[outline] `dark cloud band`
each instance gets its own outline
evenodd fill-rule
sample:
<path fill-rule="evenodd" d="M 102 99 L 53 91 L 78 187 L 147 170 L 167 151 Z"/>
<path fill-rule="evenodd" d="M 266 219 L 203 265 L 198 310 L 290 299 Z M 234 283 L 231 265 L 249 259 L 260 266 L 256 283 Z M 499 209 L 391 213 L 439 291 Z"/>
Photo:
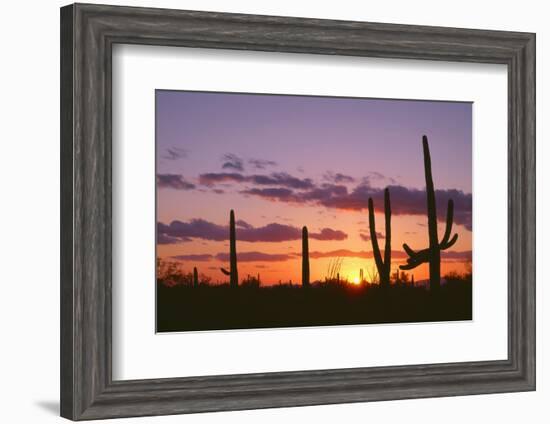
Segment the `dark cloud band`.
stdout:
<path fill-rule="evenodd" d="M 169 188 L 179 190 L 192 190 L 196 188 L 194 184 L 187 181 L 181 175 L 177 174 L 157 174 L 156 179 L 158 188 Z"/>
<path fill-rule="evenodd" d="M 216 184 L 231 182 L 236 183 L 248 183 L 261 186 L 269 186 L 286 187 L 290 189 L 296 189 L 300 190 L 313 189 L 314 185 L 311 179 L 307 178 L 303 179 L 292 176 L 286 173 L 274 173 L 267 175 L 245 175 L 235 172 L 222 172 L 218 173 L 204 173 L 199 176 L 199 182 L 204 185 L 208 186 L 212 186 Z"/>
<path fill-rule="evenodd" d="M 297 192 L 290 189 L 254 188 L 242 191 L 243 194 L 261 197 L 268 200 L 294 203 L 313 204 L 335 209 L 358 211 L 367 210 L 369 197 L 373 199 L 376 211 L 381 212 L 384 204 L 384 189 L 365 184 L 361 184 L 351 191 L 342 185 L 325 184 L 325 185 L 301 192 Z M 472 227 L 472 195 L 455 189 L 435 190 L 436 200 L 439 221 L 445 221 L 447 199 L 453 199 L 454 203 L 455 222 L 471 231 Z M 387 186 L 390 192 L 392 212 L 393 215 L 426 215 L 426 192 L 422 190 L 396 185 Z"/>
<path fill-rule="evenodd" d="M 192 238 L 215 241 L 225 241 L 229 239 L 229 227 L 216 224 L 210 222 L 202 219 L 193 219 L 188 222 L 184 222 L 175 220 L 168 224 L 159 222 L 157 226 L 158 240 L 159 244 L 168 244 L 167 241 L 180 242 L 190 241 Z M 287 241 L 300 240 L 302 236 L 302 229 L 293 226 L 275 223 L 271 223 L 261 227 L 255 227 L 239 219 L 237 226 L 237 238 L 239 241 L 252 242 L 283 242 Z M 308 237 L 318 240 L 345 240 L 348 236 L 345 232 L 328 228 L 324 228 L 317 232 L 310 232 Z"/>

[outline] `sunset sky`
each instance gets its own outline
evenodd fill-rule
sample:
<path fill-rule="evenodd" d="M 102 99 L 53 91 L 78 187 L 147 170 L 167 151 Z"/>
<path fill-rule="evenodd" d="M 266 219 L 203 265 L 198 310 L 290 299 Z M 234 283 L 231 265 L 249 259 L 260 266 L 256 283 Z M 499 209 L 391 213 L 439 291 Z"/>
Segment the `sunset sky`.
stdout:
<path fill-rule="evenodd" d="M 362 267 L 365 274 L 374 268 L 368 225 L 367 200 L 372 197 L 375 203 L 377 232 L 384 233 L 383 189 L 389 186 L 392 209 L 392 272 L 407 259 L 401 245 L 406 241 L 414 250 L 428 247 L 425 185 L 421 138 L 425 133 L 429 140 L 439 216 L 445 217 L 447 200 L 453 198 L 455 205 L 454 231 L 459 234 L 458 242 L 442 257 L 442 274 L 452 270 L 462 271 L 471 258 L 472 240 L 472 104 L 463 102 L 448 102 L 194 92 L 158 90 L 156 96 L 157 193 L 157 253 L 160 258 L 181 263 L 186 272 L 194 267 L 217 283 L 227 281 L 219 267 L 229 268 L 229 211 L 234 208 L 237 224 L 237 256 L 240 279 L 260 273 L 262 284 L 285 282 L 301 283 L 301 229 L 305 224 L 309 230 L 311 281 L 324 279 L 331 258 L 344 257 L 340 276 L 354 280 Z M 410 271 L 417 281 L 428 277 L 427 264 Z M 440 239 L 443 235 L 444 223 L 440 222 Z"/>

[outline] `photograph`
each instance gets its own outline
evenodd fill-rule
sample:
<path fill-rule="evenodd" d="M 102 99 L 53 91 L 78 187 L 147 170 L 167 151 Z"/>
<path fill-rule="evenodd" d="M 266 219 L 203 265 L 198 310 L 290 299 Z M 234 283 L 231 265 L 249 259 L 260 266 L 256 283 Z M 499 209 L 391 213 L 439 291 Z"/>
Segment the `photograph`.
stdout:
<path fill-rule="evenodd" d="M 472 280 L 475 273 L 472 261 L 472 102 L 197 91 L 155 90 L 156 185 L 156 332 L 169 332 L 472 320 Z"/>
<path fill-rule="evenodd" d="M 127 424 L 364 424 L 370 422 L 386 424 L 550 423 L 550 294 L 544 264 L 549 263 L 550 165 L 550 82 L 550 28 L 547 2 L 420 1 L 342 2 L 227 0 L 102 0 L 79 2 L 32 0 L 3 2 L 2 131 L 2 263 L 1 332 L 2 422 L 9 424 L 60 424 L 72 422 Z"/>

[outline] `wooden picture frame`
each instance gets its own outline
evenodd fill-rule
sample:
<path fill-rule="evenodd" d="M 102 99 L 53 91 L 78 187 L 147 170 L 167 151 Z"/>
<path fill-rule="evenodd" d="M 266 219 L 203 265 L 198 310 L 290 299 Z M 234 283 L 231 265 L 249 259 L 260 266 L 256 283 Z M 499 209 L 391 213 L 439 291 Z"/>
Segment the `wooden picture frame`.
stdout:
<path fill-rule="evenodd" d="M 526 33 L 416 26 L 157 9 L 77 4 L 61 8 L 61 416 L 76 420 L 263 408 L 535 390 L 535 34 Z M 111 236 L 112 232 L 111 191 L 112 162 L 111 157 L 111 51 L 115 43 L 269 51 L 392 58 L 506 64 L 508 74 L 508 360 L 321 370 L 141 380 L 112 381 Z"/>

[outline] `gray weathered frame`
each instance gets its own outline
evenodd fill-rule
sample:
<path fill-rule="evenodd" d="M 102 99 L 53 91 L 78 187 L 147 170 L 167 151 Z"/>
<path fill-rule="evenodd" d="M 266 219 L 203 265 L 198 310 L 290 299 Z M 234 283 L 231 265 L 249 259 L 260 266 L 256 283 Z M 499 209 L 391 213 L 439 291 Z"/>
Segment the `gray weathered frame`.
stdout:
<path fill-rule="evenodd" d="M 75 4 L 61 8 L 61 416 L 75 420 L 262 408 L 535 390 L 535 34 L 509 32 L 232 14 Z M 114 43 L 232 49 L 506 64 L 509 78 L 508 187 L 509 214 L 508 235 L 508 284 L 509 290 L 508 359 L 491 361 L 198 377 L 121 381 L 112 381 L 111 374 L 111 52 Z"/>

